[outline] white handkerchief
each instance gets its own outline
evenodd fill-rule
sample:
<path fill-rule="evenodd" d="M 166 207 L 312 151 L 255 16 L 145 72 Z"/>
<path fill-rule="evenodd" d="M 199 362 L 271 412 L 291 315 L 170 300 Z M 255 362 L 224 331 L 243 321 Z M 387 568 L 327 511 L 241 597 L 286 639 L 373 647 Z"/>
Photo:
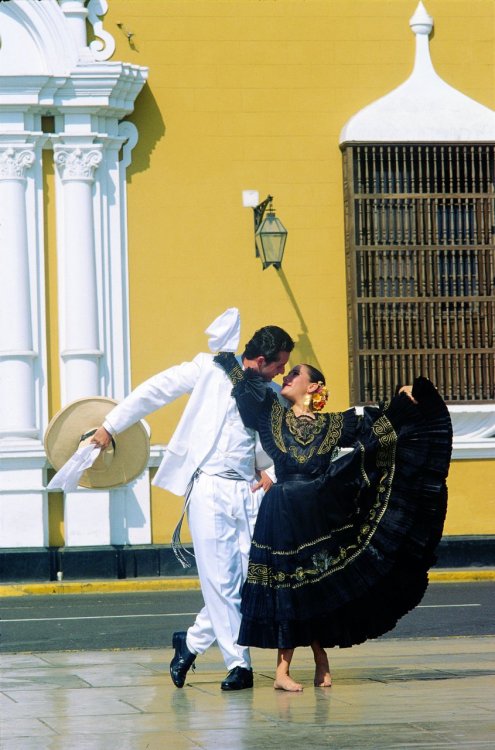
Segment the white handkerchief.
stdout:
<path fill-rule="evenodd" d="M 88 444 L 82 444 L 72 456 L 54 476 L 48 485 L 47 490 L 61 489 L 67 492 L 76 490 L 83 472 L 88 468 L 92 466 L 100 453 L 101 448 L 92 443 Z"/>
<path fill-rule="evenodd" d="M 225 351 L 230 351 L 235 352 L 238 346 L 240 337 L 240 314 L 238 308 L 229 308 L 212 322 L 205 332 L 210 337 L 208 341 L 209 348 L 212 352 Z"/>

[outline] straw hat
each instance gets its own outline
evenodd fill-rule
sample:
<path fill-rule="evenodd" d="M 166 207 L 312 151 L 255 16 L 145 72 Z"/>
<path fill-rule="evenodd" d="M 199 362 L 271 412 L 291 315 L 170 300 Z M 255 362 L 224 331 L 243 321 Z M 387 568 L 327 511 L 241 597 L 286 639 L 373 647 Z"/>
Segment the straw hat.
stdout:
<path fill-rule="evenodd" d="M 140 421 L 114 437 L 114 444 L 100 454 L 93 465 L 82 474 L 79 485 L 88 488 L 109 488 L 121 486 L 130 482 L 141 474 L 147 466 L 150 450 L 149 429 L 144 421 Z M 51 419 L 45 434 L 44 443 L 47 457 L 57 472 L 71 458 L 78 448 L 83 436 L 99 427 L 105 418 L 118 402 L 107 397 L 90 397 L 76 400 L 68 404 Z"/>

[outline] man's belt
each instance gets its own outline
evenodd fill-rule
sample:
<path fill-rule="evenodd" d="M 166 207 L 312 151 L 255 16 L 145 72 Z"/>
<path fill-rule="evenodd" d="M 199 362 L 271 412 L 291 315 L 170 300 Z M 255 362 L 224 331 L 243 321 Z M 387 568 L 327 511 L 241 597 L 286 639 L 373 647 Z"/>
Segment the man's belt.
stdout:
<path fill-rule="evenodd" d="M 191 478 L 186 488 L 184 496 L 185 500 L 181 516 L 172 536 L 171 544 L 173 552 L 183 568 L 189 568 L 193 565 L 189 558 L 195 558 L 194 554 L 183 545 L 180 538 L 183 521 L 189 507 L 191 491 L 196 480 L 202 472 L 201 469 L 197 469 Z M 226 471 L 217 473 L 214 476 L 230 480 L 239 480 L 246 481 L 245 477 L 241 476 L 238 472 L 232 469 L 227 469 Z"/>

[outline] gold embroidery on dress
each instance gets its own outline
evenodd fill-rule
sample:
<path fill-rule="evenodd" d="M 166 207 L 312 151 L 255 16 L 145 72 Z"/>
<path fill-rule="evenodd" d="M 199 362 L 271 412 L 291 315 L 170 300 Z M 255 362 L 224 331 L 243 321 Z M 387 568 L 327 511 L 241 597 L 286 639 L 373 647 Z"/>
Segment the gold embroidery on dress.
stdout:
<path fill-rule="evenodd" d="M 326 419 L 324 415 L 318 414 L 314 418 L 303 416 L 297 417 L 292 409 L 288 409 L 286 417 L 286 425 L 296 441 L 302 446 L 306 446 L 313 442 L 318 435 L 322 432 Z"/>
<path fill-rule="evenodd" d="M 279 450 L 284 453 L 288 453 L 284 443 L 282 432 L 282 426 L 283 408 L 278 399 L 274 399 L 273 401 L 271 413 L 271 425 L 273 437 L 276 445 Z"/>
<path fill-rule="evenodd" d="M 233 354 L 229 352 L 219 352 L 213 359 L 224 367 L 227 375 L 234 386 L 243 380 L 243 372 L 242 368 L 235 358 Z M 230 360 L 234 358 L 234 362 L 230 367 Z"/>
<path fill-rule="evenodd" d="M 243 371 L 240 365 L 236 361 L 236 365 L 232 367 L 232 369 L 227 372 L 227 374 L 231 381 L 234 386 L 241 382 L 243 379 Z"/>
<path fill-rule="evenodd" d="M 376 420 L 372 427 L 372 431 L 378 439 L 380 447 L 377 454 L 377 466 L 382 467 L 389 467 L 394 461 L 397 436 L 390 422 L 387 417 L 384 415 Z"/>
<path fill-rule="evenodd" d="M 323 441 L 318 450 L 318 455 L 323 455 L 334 449 L 338 442 L 341 436 L 343 427 L 344 417 L 343 413 L 334 413 L 329 415 L 329 421 L 327 433 Z"/>
<path fill-rule="evenodd" d="M 271 550 L 271 554 L 283 556 L 286 555 L 293 555 L 297 554 L 306 548 L 330 539 L 337 533 L 351 528 L 353 524 L 346 524 L 346 525 L 336 528 L 329 534 L 301 545 L 294 550 L 273 550 L 269 545 L 259 544 L 254 538 L 251 543 L 251 544 L 259 549 L 266 549 Z"/>
<path fill-rule="evenodd" d="M 315 446 L 311 447 L 306 453 L 299 451 L 296 446 L 289 446 L 289 453 L 294 460 L 301 464 L 306 463 L 313 455 L 315 451 Z"/>
<path fill-rule="evenodd" d="M 289 431 L 297 443 L 305 447 L 315 440 L 327 424 L 327 432 L 320 446 L 316 451 L 317 455 L 322 455 L 335 450 L 342 433 L 344 418 L 344 414 L 340 413 L 327 415 L 323 414 L 317 414 L 315 419 L 296 417 L 292 409 L 286 410 L 285 423 Z M 288 451 L 284 441 L 282 428 L 284 413 L 284 409 L 278 400 L 274 400 L 271 413 L 271 424 L 274 441 L 278 449 L 284 453 L 288 453 L 300 464 L 306 463 L 315 453 L 316 445 L 308 452 L 298 451 L 296 446 L 290 446 Z"/>
<path fill-rule="evenodd" d="M 297 588 L 312 583 L 316 583 L 344 568 L 348 565 L 368 547 L 388 506 L 395 470 L 397 435 L 388 419 L 382 415 L 371 428 L 378 440 L 377 462 L 384 470 L 378 483 L 375 499 L 362 522 L 354 543 L 339 547 L 338 552 L 332 555 L 324 549 L 314 553 L 311 558 L 314 567 L 305 568 L 299 565 L 292 572 L 276 571 L 267 565 L 248 563 L 248 580 L 253 584 L 270 585 L 274 588 Z M 350 524 L 334 530 L 331 534 L 300 546 L 297 550 L 284 551 L 271 549 L 271 554 L 288 556 L 297 554 L 303 549 L 326 541 L 339 531 L 350 528 Z M 254 539 L 252 545 L 262 549 L 270 549 L 269 545 L 258 545 Z M 368 483 L 368 478 L 364 475 Z"/>

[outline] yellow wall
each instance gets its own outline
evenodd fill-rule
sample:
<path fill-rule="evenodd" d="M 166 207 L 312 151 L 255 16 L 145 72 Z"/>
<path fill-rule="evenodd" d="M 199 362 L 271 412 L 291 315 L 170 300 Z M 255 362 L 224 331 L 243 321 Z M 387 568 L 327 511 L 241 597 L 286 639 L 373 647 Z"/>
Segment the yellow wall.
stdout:
<path fill-rule="evenodd" d="M 495 534 L 495 460 L 465 460 L 455 461 L 451 464 L 448 482 L 449 491 L 448 510 L 444 533 L 450 535 L 474 535 L 478 534 L 491 535 Z"/>
<path fill-rule="evenodd" d="M 118 41 L 114 58 L 150 67 L 149 82 L 141 94 L 131 119 L 141 134 L 128 175 L 131 342 L 133 385 L 167 366 L 189 358 L 206 347 L 205 327 L 224 308 L 235 305 L 241 309 L 243 343 L 256 328 L 269 322 L 283 326 L 298 340 L 292 361 L 308 360 L 322 367 L 329 380 L 332 410 L 349 406 L 341 151 L 338 144 L 341 127 L 355 112 L 404 81 L 412 69 L 415 39 L 408 25 L 418 0 L 128 0 L 111 0 L 103 23 Z M 435 69 L 446 81 L 489 107 L 495 108 L 495 4 L 490 0 L 426 0 L 426 8 L 436 23 L 431 48 Z M 241 191 L 257 188 L 261 199 L 272 193 L 276 210 L 289 232 L 282 272 L 263 270 L 254 253 L 252 209 L 242 208 Z M 466 483 L 464 472 L 473 468 L 462 461 L 453 472 L 449 529 L 454 533 L 485 533 L 487 527 L 465 512 L 464 493 L 469 491 L 472 505 L 490 512 L 482 487 L 493 462 L 481 462 L 479 483 Z M 153 491 L 154 542 L 167 542 L 182 501 L 160 491 Z M 150 417 L 154 442 L 166 443 L 183 407 L 183 400 Z M 117 23 L 133 34 L 130 44 Z"/>
<path fill-rule="evenodd" d="M 53 161 L 53 153 L 48 150 L 43 152 L 43 167 L 44 223 L 45 241 L 47 249 L 45 257 L 45 291 L 47 303 L 46 308 L 47 329 L 50 333 L 47 342 L 47 356 L 50 373 L 47 384 L 49 413 L 53 415 L 61 408 L 60 396 L 59 347 L 58 314 L 57 310 L 58 302 L 57 265 L 55 220 L 55 181 Z M 53 546 L 60 546 L 64 544 L 64 506 L 62 493 L 49 493 L 48 499 L 49 515 L 49 536 L 48 545 Z"/>
<path fill-rule="evenodd" d="M 54 415 L 60 408 L 60 374 L 58 365 L 59 359 L 58 298 L 56 237 L 55 198 L 55 181 L 53 159 L 53 153 L 47 150 L 43 152 L 43 165 L 44 225 L 45 241 L 47 249 L 45 257 L 45 284 L 47 329 L 50 333 L 47 342 L 47 354 L 50 377 L 48 381 L 48 404 L 50 413 Z"/>

